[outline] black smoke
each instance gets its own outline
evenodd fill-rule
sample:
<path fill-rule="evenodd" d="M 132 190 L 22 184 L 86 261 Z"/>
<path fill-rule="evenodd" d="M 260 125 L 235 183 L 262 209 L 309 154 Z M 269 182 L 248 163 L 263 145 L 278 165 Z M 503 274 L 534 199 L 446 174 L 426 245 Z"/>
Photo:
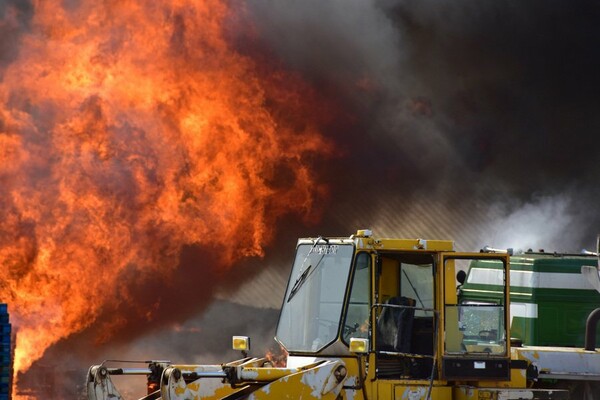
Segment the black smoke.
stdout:
<path fill-rule="evenodd" d="M 19 45 L 21 39 L 22 33 L 28 30 L 33 13 L 33 7 L 29 1 L 13 0 L 0 0 L 0 38 L 3 38 L 0 41 L 0 77 L 5 66 L 15 59 L 18 53 Z"/>
<path fill-rule="evenodd" d="M 358 192 L 367 193 L 385 209 L 385 196 L 405 198 L 408 204 L 417 193 L 444 205 L 444 211 L 464 207 L 503 210 L 492 215 L 508 216 L 531 204 L 542 207 L 549 201 L 564 201 L 562 212 L 573 216 L 565 230 L 577 231 L 577 238 L 567 238 L 568 246 L 591 245 L 599 228 L 600 218 L 597 207 L 600 160 L 597 137 L 600 130 L 600 52 L 599 3 L 591 2 L 534 1 L 530 2 L 428 1 L 318 1 L 286 2 L 250 0 L 248 17 L 255 23 L 261 45 L 328 93 L 335 92 L 351 117 L 337 128 L 327 132 L 344 152 L 343 161 L 329 167 L 333 192 L 331 208 L 357 200 Z M 376 210 L 362 212 L 375 216 Z"/>

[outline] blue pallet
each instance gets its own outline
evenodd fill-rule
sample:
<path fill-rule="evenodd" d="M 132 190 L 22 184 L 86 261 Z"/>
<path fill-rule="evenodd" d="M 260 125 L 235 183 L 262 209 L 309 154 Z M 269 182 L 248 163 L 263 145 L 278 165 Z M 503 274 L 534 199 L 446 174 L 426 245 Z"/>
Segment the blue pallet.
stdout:
<path fill-rule="evenodd" d="M 13 346 L 11 334 L 12 332 L 12 326 L 9 318 L 8 307 L 6 303 L 0 303 L 0 400 L 9 400 L 9 395 L 11 392 L 11 382 L 13 373 L 12 366 L 12 358 Z"/>

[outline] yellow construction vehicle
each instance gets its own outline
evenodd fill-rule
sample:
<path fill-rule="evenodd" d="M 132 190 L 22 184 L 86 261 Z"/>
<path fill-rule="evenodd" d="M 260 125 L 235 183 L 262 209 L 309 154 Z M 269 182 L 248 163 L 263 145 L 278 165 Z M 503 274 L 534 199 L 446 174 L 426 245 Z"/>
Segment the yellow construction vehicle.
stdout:
<path fill-rule="evenodd" d="M 103 364 L 91 367 L 87 379 L 87 394 L 89 400 L 122 399 L 110 376 L 141 374 L 148 376 L 148 395 L 139 400 L 162 399 L 365 399 L 452 400 L 551 399 L 600 400 L 600 354 L 593 339 L 600 310 L 589 317 L 588 326 L 592 343 L 586 343 L 586 348 L 526 347 L 519 343 L 510 343 L 510 256 L 505 252 L 495 251 L 471 253 L 455 252 L 453 241 L 375 238 L 369 230 L 361 230 L 349 237 L 335 238 L 324 237 L 300 239 L 283 302 L 275 338 L 288 354 L 285 367 L 274 366 L 268 359 L 247 357 L 219 365 L 182 365 L 159 361 L 149 362 L 147 368 L 121 368 Z M 472 262 L 477 264 L 487 283 L 494 286 L 494 302 L 461 301 L 458 276 L 468 269 Z M 233 347 L 245 353 L 249 348 L 249 337 L 233 337 Z"/>

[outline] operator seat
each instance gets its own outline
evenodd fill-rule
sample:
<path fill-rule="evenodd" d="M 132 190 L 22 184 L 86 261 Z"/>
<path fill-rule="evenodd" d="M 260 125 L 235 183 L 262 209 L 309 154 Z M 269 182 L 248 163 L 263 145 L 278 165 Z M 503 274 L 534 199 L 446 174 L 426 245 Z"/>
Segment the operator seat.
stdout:
<path fill-rule="evenodd" d="M 413 308 L 387 307 L 383 307 L 382 311 L 377 320 L 377 350 L 405 353 L 411 353 L 411 342 L 415 309 Z M 416 303 L 415 299 L 403 297 L 391 297 L 385 304 L 414 307 Z"/>

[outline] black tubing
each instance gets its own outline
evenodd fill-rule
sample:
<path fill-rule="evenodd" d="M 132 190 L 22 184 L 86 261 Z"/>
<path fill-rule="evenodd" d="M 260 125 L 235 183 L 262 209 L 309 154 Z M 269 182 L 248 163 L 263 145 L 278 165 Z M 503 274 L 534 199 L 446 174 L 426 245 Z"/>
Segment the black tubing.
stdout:
<path fill-rule="evenodd" d="M 600 308 L 597 308 L 590 313 L 587 319 L 586 325 L 585 338 L 585 350 L 590 351 L 595 351 L 596 345 L 596 332 L 598 323 L 600 320 Z"/>

